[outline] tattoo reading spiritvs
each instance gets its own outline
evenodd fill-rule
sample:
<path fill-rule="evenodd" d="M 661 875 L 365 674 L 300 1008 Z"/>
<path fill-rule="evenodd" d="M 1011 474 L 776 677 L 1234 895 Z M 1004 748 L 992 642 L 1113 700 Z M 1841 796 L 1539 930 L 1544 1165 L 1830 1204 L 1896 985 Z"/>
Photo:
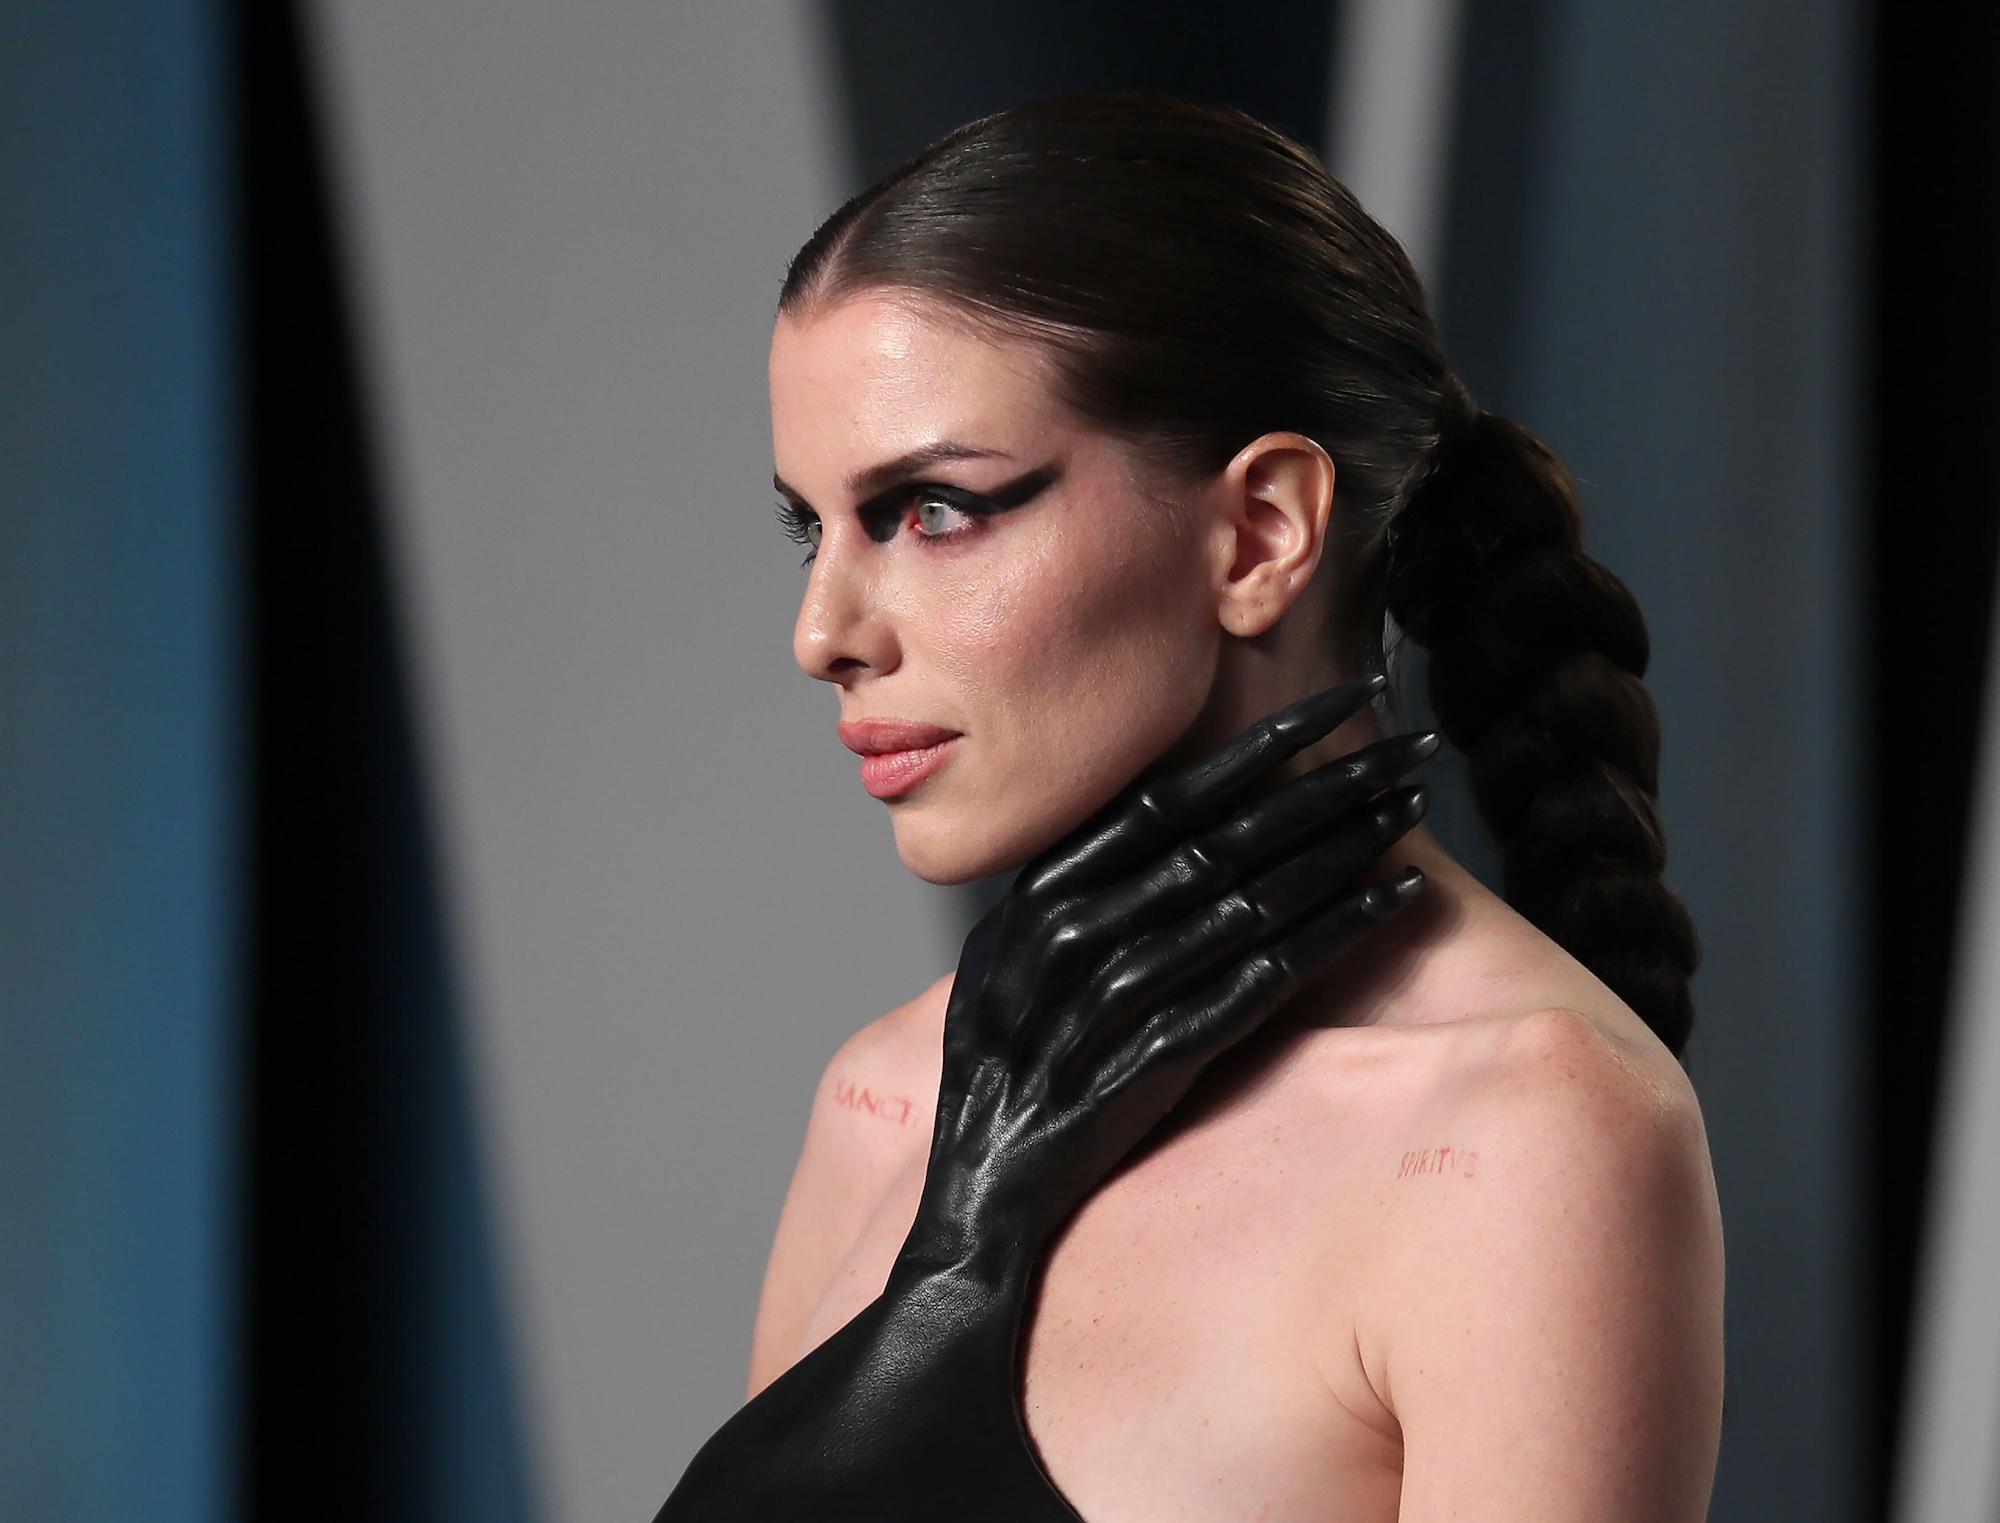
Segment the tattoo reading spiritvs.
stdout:
<path fill-rule="evenodd" d="M 1468 1178 L 1476 1176 L 1479 1155 L 1476 1151 L 1445 1146 L 1404 1151 L 1395 1177 L 1401 1179 L 1432 1175 L 1455 1175 Z"/>

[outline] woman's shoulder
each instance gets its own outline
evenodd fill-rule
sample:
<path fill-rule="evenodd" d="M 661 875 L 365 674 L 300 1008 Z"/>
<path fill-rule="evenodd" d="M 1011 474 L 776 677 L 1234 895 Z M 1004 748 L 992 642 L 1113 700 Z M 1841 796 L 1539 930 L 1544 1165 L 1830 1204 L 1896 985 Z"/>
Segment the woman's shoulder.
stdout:
<path fill-rule="evenodd" d="M 1408 1213 L 1417 1252 L 1438 1250 L 1451 1238 L 1488 1232 L 1499 1219 L 1526 1222 L 1533 1213 L 1504 1216 L 1530 1199 L 1568 1198 L 1580 1210 L 1597 1210 L 1602 1197 L 1622 1190 L 1627 1205 L 1637 1204 L 1647 1192 L 1689 1186 L 1708 1171 L 1707 1137 L 1696 1094 L 1678 1062 L 1622 1005 L 1587 1010 L 1564 1004 L 1426 1027 L 1431 1046 L 1407 1090 L 1396 1178 L 1448 1174 L 1483 1179 L 1479 1189 L 1500 1206 L 1500 1217 L 1419 1196 Z"/>
<path fill-rule="evenodd" d="M 1429 943 L 1421 961 L 1370 1023 L 1313 1029 L 1297 1042 L 1280 1069 L 1272 1100 L 1306 1123 L 1293 1133 L 1327 1138 L 1324 1164 L 1352 1184 L 1337 1209 L 1368 1208 L 1389 1283 L 1408 1283 L 1425 1256 L 1468 1249 L 1503 1224 L 1516 1192 L 1532 1194 L 1555 1178 L 1583 1210 L 1592 1192 L 1636 1187 L 1712 1191 L 1706 1136 L 1697 1096 L 1680 1062 L 1622 999 L 1496 898 L 1475 896 L 1450 934 Z M 1472 1195 L 1502 1208 L 1494 1215 L 1466 1209 Z"/>
<path fill-rule="evenodd" d="M 829 1129 L 850 1135 L 861 1151 L 893 1159 L 927 1147 L 939 1080 L 943 1013 L 952 980 L 949 973 L 901 1005 L 867 1022 L 845 1039 L 825 1066 L 815 1108 L 827 1118 Z"/>
<path fill-rule="evenodd" d="M 922 1018 L 926 993 L 868 1022 L 841 1041 L 818 1077 L 800 1150 L 780 1214 L 764 1278 L 753 1336 L 748 1391 L 754 1395 L 799 1357 L 816 1311 L 866 1223 L 911 1168 L 921 1169 L 935 1103 L 936 1073 L 924 1071 L 912 1030 Z"/>
<path fill-rule="evenodd" d="M 1360 999 L 1370 1007 L 1358 1028 L 1332 1028 L 1313 1048 L 1317 1064 L 1303 1065 L 1334 1083 L 1358 1073 L 1379 1093 L 1385 1089 L 1415 1117 L 1433 1119 L 1482 1107 L 1517 1113 L 1521 1119 L 1595 1103 L 1655 1117 L 1674 1111 L 1698 1113 L 1694 1092 L 1679 1061 L 1633 1009 L 1591 971 L 1500 898 L 1453 864 L 1438 872 L 1447 907 L 1387 977 L 1365 989 Z"/>
<path fill-rule="evenodd" d="M 1713 1190 L 1706 1131 L 1696 1093 L 1680 1063 L 1634 1012 L 1612 993 L 1553 979 L 1526 978 L 1504 998 L 1460 1003 L 1447 1018 L 1331 1033 L 1295 1066 L 1292 1104 L 1316 1111 L 1343 1144 L 1368 1154 L 1368 1170 L 1382 1185 L 1384 1243 L 1401 1242 L 1412 1260 L 1469 1243 L 1496 1226 L 1524 1195 L 1567 1190 L 1578 1210 L 1595 1209 L 1598 1195 L 1619 1190 Z M 1500 1206 L 1498 1216 L 1465 1210 L 1464 1189 Z M 1461 1182 L 1448 1193 L 1422 1183 L 1448 1178 Z M 1398 1261 L 1392 1272 L 1406 1276 L 1412 1264 Z"/>
<path fill-rule="evenodd" d="M 934 984 L 906 1003 L 866 1022 L 842 1040 L 826 1062 L 817 1080 L 787 1208 L 807 1219 L 815 1237 L 844 1252 L 856 1225 L 911 1166 L 920 1167 L 927 1154 L 939 1083 L 940 984 Z M 938 1011 L 931 1037 L 924 1034 Z"/>
<path fill-rule="evenodd" d="M 1633 1431 L 1705 1433 L 1719 1413 L 1723 1256 L 1719 1203 L 1700 1107 L 1682 1070 L 1657 1042 L 1633 1039 L 1619 1013 L 1552 1006 L 1468 1027 L 1414 1105 L 1396 1158 L 1382 1160 L 1379 1250 L 1352 1330 L 1373 1386 L 1415 1450 L 1437 1457 L 1426 1484 L 1443 1495 L 1506 1475 L 1550 1472 L 1565 1461 L 1562 1443 L 1537 1430 L 1533 1455 L 1509 1454 L 1509 1411 L 1582 1411 L 1591 1449 L 1615 1454 Z"/>
<path fill-rule="evenodd" d="M 1398 1070 L 1394 1095 L 1411 1118 L 1486 1116 L 1522 1124 L 1576 1122 L 1598 1108 L 1656 1122 L 1675 1114 L 1699 1116 L 1695 1092 L 1679 1062 L 1624 1003 L 1611 996 L 1601 1001 L 1577 999 L 1572 1004 L 1533 1001 L 1416 1024 L 1375 1029 L 1355 1043 L 1356 1052 L 1326 1051 L 1328 1083 L 1342 1066 L 1363 1073 L 1371 1067 Z M 1371 1041 L 1380 1050 L 1363 1054 L 1357 1050 Z"/>

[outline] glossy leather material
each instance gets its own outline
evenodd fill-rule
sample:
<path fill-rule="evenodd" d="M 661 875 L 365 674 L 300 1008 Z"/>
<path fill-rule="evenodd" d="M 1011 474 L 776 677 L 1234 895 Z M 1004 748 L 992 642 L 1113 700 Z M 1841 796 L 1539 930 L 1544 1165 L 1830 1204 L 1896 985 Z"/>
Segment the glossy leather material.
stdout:
<path fill-rule="evenodd" d="M 946 1012 L 938 1106 L 924 1186 L 914 1221 L 880 1296 L 741 1408 L 694 1457 L 654 1523 L 913 1523 L 941 1519 L 1021 1523 L 1080 1518 L 1044 1471 L 1021 1413 L 1017 1364 L 1023 1315 L 1040 1261 L 1056 1232 L 1185 1093 L 1206 1064 L 1261 1023 L 1340 950 L 1421 892 L 1421 873 L 1365 884 L 1360 876 L 1424 814 L 1423 786 L 1386 786 L 1436 750 L 1436 735 L 1390 737 L 1273 788 L 1255 786 L 1273 769 L 1355 713 L 1381 689 L 1380 677 L 1344 684 L 1279 710 L 1198 763 L 1142 779 L 1022 869 L 1008 895 L 967 934 Z"/>

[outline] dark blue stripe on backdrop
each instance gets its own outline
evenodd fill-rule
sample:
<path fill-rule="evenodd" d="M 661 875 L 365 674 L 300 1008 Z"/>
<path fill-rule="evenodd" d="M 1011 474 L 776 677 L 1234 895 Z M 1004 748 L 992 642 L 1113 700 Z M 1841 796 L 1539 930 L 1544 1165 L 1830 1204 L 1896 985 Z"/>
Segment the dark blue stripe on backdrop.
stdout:
<path fill-rule="evenodd" d="M 209 1523 L 226 1511 L 233 1437 L 235 966 L 238 850 L 232 457 L 237 424 L 229 362 L 227 22 L 210 0 L 69 0 L 0 7 L 0 1518 L 71 1523 Z"/>
<path fill-rule="evenodd" d="M 2000 470 L 1990 445 L 2000 407 L 2000 282 L 2000 35 L 2000 7 L 1876 2 L 1871 14 L 1876 123 L 1873 171 L 1872 406 L 1876 420 L 1869 554 L 1874 604 L 1869 622 L 1872 773 L 1870 839 L 1876 945 L 1871 984 L 1871 1163 L 1873 1349 L 1864 1388 L 1872 1394 L 1871 1502 L 1886 1514 L 1906 1383 L 1914 1277 L 1931 1171 L 1941 1039 L 1955 966 L 1971 794 L 2000 547 Z"/>
<path fill-rule="evenodd" d="M 247 345 L 252 801 L 249 1052 L 250 1230 L 245 1248 L 251 1322 L 242 1421 L 248 1445 L 241 1500 L 245 1516 L 502 1523 L 531 1516 L 528 1474 L 462 1052 L 462 1016 L 384 531 L 384 506 L 332 212 L 311 61 L 294 3 L 244 4 L 240 89 Z"/>

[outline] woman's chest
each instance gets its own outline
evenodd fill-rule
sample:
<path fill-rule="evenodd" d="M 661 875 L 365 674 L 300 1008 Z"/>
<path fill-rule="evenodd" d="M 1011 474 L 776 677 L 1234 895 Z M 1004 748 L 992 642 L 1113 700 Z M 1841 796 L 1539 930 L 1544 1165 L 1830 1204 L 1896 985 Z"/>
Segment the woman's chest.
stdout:
<path fill-rule="evenodd" d="M 1048 1473 L 1088 1523 L 1255 1518 L 1267 1523 L 1393 1520 L 1400 1490 L 1400 1445 L 1362 1372 L 1351 1332 L 1369 1231 L 1362 1171 L 1302 1157 L 1273 1118 L 1238 1116 L 1228 1126 L 1185 1134 L 1144 1157 L 1102 1186 L 1073 1218 L 1048 1254 L 1024 1327 L 1023 1412 Z M 913 1218 L 923 1177 L 920 1157 L 894 1183 L 864 1225 L 807 1328 L 803 1347 L 812 1348 L 878 1295 Z"/>

